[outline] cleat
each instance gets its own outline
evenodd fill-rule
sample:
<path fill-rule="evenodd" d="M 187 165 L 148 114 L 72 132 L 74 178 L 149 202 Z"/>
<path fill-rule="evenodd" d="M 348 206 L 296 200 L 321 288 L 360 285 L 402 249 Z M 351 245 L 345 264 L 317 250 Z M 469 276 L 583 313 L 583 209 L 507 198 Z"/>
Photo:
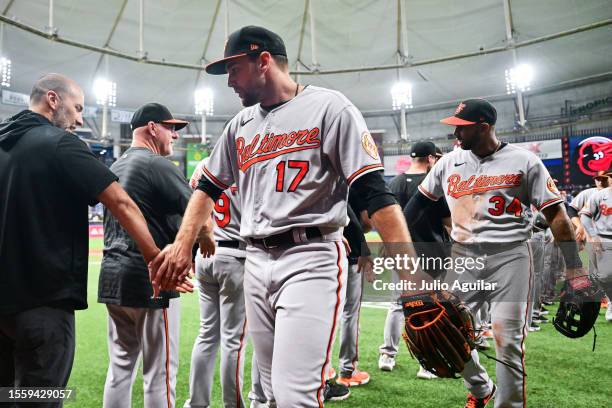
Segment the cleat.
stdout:
<path fill-rule="evenodd" d="M 395 358 L 392 356 L 385 354 L 381 354 L 379 358 L 379 364 L 378 362 L 379 368 L 383 371 L 392 371 L 395 365 Z"/>
<path fill-rule="evenodd" d="M 416 377 L 421 379 L 430 380 L 439 378 L 434 374 L 423 367 L 421 365 L 416 375 Z"/>
<path fill-rule="evenodd" d="M 478 398 L 474 397 L 471 393 L 469 394 L 464 408 L 483 408 L 494 398 L 496 391 L 496 387 L 493 383 L 493 388 L 490 394 L 483 398 Z"/>
<path fill-rule="evenodd" d="M 339 376 L 336 382 L 347 387 L 352 387 L 366 384 L 370 381 L 370 377 L 368 373 L 364 371 L 362 371 L 355 369 L 350 377 Z"/>
<path fill-rule="evenodd" d="M 528 329 L 529 332 L 533 332 L 540 331 L 541 329 L 539 325 L 535 323 L 532 323 Z"/>
<path fill-rule="evenodd" d="M 335 401 L 344 400 L 348 398 L 350 394 L 349 388 L 343 385 L 332 382 L 327 380 L 325 384 L 324 393 L 324 401 Z"/>
<path fill-rule="evenodd" d="M 494 337 L 493 332 L 491 330 L 487 329 L 482 332 L 481 336 L 486 339 L 493 339 Z"/>

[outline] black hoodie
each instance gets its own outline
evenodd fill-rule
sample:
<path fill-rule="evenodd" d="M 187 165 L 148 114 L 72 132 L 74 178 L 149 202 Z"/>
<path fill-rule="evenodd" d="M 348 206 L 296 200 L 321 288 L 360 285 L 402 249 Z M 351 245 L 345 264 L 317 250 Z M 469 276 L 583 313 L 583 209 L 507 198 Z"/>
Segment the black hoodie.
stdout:
<path fill-rule="evenodd" d="M 10 314 L 40 306 L 60 306 L 71 309 L 82 309 L 87 307 L 86 297 L 88 244 L 88 204 L 97 203 L 96 197 L 117 178 L 91 152 L 85 143 L 75 135 L 52 125 L 46 117 L 26 109 L 0 124 L 0 314 Z"/>

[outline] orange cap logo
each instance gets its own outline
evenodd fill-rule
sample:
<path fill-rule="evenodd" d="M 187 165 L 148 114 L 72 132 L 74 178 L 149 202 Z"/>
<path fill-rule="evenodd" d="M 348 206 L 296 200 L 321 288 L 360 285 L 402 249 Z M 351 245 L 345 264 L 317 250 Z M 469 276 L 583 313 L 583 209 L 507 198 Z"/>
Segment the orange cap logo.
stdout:
<path fill-rule="evenodd" d="M 259 49 L 259 45 L 257 44 L 250 44 L 250 49 L 251 51 Z"/>
<path fill-rule="evenodd" d="M 466 106 L 462 101 L 458 106 L 455 112 L 455 116 L 456 115 L 462 111 Z"/>

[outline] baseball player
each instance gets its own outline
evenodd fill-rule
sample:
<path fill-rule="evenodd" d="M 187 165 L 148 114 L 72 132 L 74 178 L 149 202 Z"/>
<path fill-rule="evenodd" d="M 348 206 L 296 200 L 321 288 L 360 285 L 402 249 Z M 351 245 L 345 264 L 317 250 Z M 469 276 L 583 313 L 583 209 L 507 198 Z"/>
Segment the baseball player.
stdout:
<path fill-rule="evenodd" d="M 190 397 L 185 403 L 184 408 L 210 406 L 217 350 L 221 347 L 221 381 L 224 407 L 244 407 L 242 392 L 246 338 L 246 318 L 244 306 L 243 281 L 246 243 L 239 235 L 240 221 L 240 203 L 237 187 L 233 186 L 223 192 L 215 203 L 213 217 L 216 225 L 213 231 L 216 248 L 214 256 L 205 258 L 202 253 L 198 253 L 195 261 L 196 277 L 199 283 L 200 329 L 192 350 L 190 374 Z M 190 180 L 191 187 L 195 190 L 203 173 L 203 167 L 208 159 L 204 159 L 197 166 Z"/>
<path fill-rule="evenodd" d="M 341 232 L 347 221 L 347 194 L 350 186 L 366 199 L 371 219 L 385 242 L 408 243 L 410 238 L 399 207 L 384 183 L 379 155 L 361 114 L 349 100 L 338 92 L 323 88 L 296 84 L 290 77 L 284 43 L 278 35 L 261 27 L 248 26 L 231 33 L 225 47 L 224 58 L 205 67 L 209 74 L 229 74 L 228 84 L 239 96 L 245 108 L 230 121 L 213 150 L 198 187 L 191 200 L 176 241 L 151 263 L 153 280 L 163 287 L 171 287 L 188 265 L 190 248 L 200 227 L 223 190 L 236 183 L 242 206 L 240 235 L 247 240 L 244 286 L 247 321 L 259 367 L 262 386 L 267 398 L 282 407 L 322 407 L 328 366 L 338 319 L 344 303 L 348 265 Z M 390 250 L 410 252 L 410 245 L 400 245 Z"/>
<path fill-rule="evenodd" d="M 542 162 L 531 152 L 499 141 L 495 135 L 496 109 L 487 101 L 479 98 L 461 101 L 454 115 L 440 122 L 457 127 L 454 133 L 461 148 L 446 155 L 437 163 L 419 187 L 420 194 L 414 196 L 416 207 L 422 211 L 430 203 L 444 196 L 450 209 L 452 221 L 453 259 L 470 259 L 482 262 L 483 267 L 466 268 L 466 272 L 457 275 L 460 285 L 477 279 L 494 284 L 500 290 L 473 290 L 457 293 L 474 312 L 485 301 L 489 301 L 497 356 L 504 364 L 498 363 L 496 367 L 498 390 L 479 361 L 477 350 L 472 350 L 472 359 L 466 365 L 463 376 L 469 392 L 466 407 L 484 407 L 495 397 L 495 407 L 526 407 L 524 364 L 524 340 L 527 332 L 526 323 L 527 300 L 532 280 L 531 252 L 527 243 L 531 227 L 523 215 L 524 210 L 532 204 L 545 214 L 557 241 L 566 244 L 561 246 L 566 261 L 569 284 L 576 288 L 589 282 L 582 267 L 571 223 L 562 204 L 562 198 Z"/>
<path fill-rule="evenodd" d="M 587 233 L 588 242 L 592 245 L 590 249 L 591 255 L 592 275 L 603 290 L 609 299 L 612 299 L 612 187 L 605 187 L 591 194 L 587 202 L 581 210 L 581 220 Z M 612 306 L 609 301 L 605 316 L 607 321 L 612 321 Z M 609 170 L 605 175 L 612 176 L 612 170 Z"/>
<path fill-rule="evenodd" d="M 412 160 L 410 166 L 404 174 L 397 175 L 389 184 L 389 188 L 394 194 L 400 205 L 403 209 L 417 191 L 418 186 L 443 154 L 432 142 L 416 142 L 412 147 L 410 154 Z M 441 220 L 450 225 L 448 209 L 444 200 L 440 200 L 435 206 L 436 213 L 417 221 L 412 214 L 404 214 L 411 235 L 416 242 L 417 250 L 428 252 L 432 249 L 433 242 L 449 242 L 448 234 Z M 399 342 L 404 325 L 404 316 L 402 306 L 399 302 L 391 302 L 385 321 L 384 332 L 384 342 L 379 348 L 379 368 L 384 371 L 392 371 L 395 366 L 395 358 L 399 348 Z M 417 377 L 423 379 L 436 379 L 436 375 L 421 367 L 417 373 Z M 399 280 L 396 272 L 392 271 L 395 283 Z M 427 221 L 434 220 L 433 224 Z"/>
<path fill-rule="evenodd" d="M 180 303 L 177 292 L 163 293 L 161 297 L 151 299 L 152 289 L 146 264 L 135 243 L 111 213 L 105 210 L 104 219 L 104 251 L 99 278 L 98 301 L 106 304 L 108 315 L 108 337 L 109 363 L 105 386 L 103 403 L 105 407 L 131 407 L 132 386 L 138 366 L 139 355 L 142 355 L 144 384 L 144 403 L 146 407 L 174 406 L 176 377 L 179 351 Z M 161 247 L 172 242 L 180 224 L 180 219 L 192 194 L 187 182 L 177 167 L 164 157 L 172 154 L 172 142 L 178 138 L 177 130 L 186 126 L 188 122 L 174 119 L 166 107 L 155 102 L 141 106 L 134 114 L 131 123 L 133 140 L 130 148 L 111 166 L 111 170 L 117 175 L 122 186 L 138 205 L 143 213 L 156 244 Z"/>

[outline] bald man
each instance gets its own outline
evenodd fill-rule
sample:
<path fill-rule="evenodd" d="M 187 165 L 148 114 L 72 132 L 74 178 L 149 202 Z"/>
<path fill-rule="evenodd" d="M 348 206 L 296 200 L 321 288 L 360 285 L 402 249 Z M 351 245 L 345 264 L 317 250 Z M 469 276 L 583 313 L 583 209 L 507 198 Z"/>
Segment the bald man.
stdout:
<path fill-rule="evenodd" d="M 101 201 L 133 238 L 148 263 L 159 252 L 140 210 L 116 181 L 117 177 L 94 156 L 85 143 L 72 132 L 83 124 L 82 115 L 84 100 L 83 90 L 72 80 L 60 74 L 47 74 L 33 85 L 29 108 L 4 121 L 0 126 L 0 251 L 0 367 L 0 387 L 64 387 L 68 381 L 74 357 L 74 311 L 87 308 L 88 226 L 88 206 Z M 59 402 L 52 404 L 39 406 L 59 406 Z"/>

